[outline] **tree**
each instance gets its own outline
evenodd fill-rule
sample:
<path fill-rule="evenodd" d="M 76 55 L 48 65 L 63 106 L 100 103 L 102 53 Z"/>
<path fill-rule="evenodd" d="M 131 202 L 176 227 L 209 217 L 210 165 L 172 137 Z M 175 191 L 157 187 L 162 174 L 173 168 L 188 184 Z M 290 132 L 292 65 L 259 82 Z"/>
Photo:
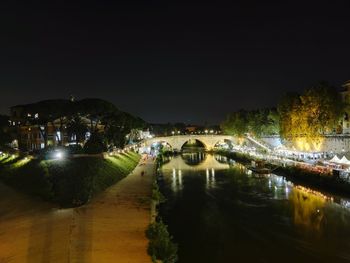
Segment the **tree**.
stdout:
<path fill-rule="evenodd" d="M 45 148 L 48 142 L 48 127 L 50 123 L 54 127 L 56 131 L 63 133 L 64 129 L 65 120 L 66 116 L 70 115 L 72 111 L 72 102 L 65 100 L 59 99 L 57 100 L 47 100 L 38 102 L 32 104 L 24 105 L 24 114 L 25 121 L 31 125 L 36 125 L 39 127 L 39 131 L 44 139 Z M 60 139 L 56 132 L 56 139 L 61 145 L 62 141 L 62 136 Z M 59 124 L 56 125 L 55 121 L 59 120 Z"/>
<path fill-rule="evenodd" d="M 278 134 L 279 130 L 279 117 L 275 109 L 260 109 L 258 110 L 246 111 L 242 110 L 229 114 L 227 118 L 221 125 L 221 127 L 224 133 L 238 136 L 242 136 L 246 133 L 250 133 L 250 134 L 258 137 L 268 135 Z"/>
<path fill-rule="evenodd" d="M 344 105 L 338 92 L 326 82 L 322 82 L 306 90 L 301 99 L 303 106 L 303 110 L 307 111 L 307 115 L 306 120 L 309 126 L 310 130 L 313 134 L 320 133 L 318 134 L 323 134 L 332 132 L 338 123 L 344 111 Z"/>
<path fill-rule="evenodd" d="M 308 140 L 317 142 L 323 134 L 332 132 L 336 127 L 343 114 L 345 106 L 341 101 L 342 101 L 337 91 L 327 83 L 322 82 L 308 89 L 301 95 L 295 94 L 287 94 L 281 101 L 278 106 L 278 110 L 280 122 L 280 134 L 282 138 L 289 140 L 295 140 L 298 138 L 302 137 Z"/>
<path fill-rule="evenodd" d="M 247 118 L 247 112 L 243 110 L 239 110 L 241 111 L 234 112 L 228 115 L 227 119 L 221 124 L 221 129 L 222 129 L 224 133 L 237 136 L 243 136 L 247 131 L 248 133 Z"/>
<path fill-rule="evenodd" d="M 291 139 L 296 136 L 299 132 L 298 128 L 299 118 L 299 113 L 301 110 L 301 103 L 299 94 L 293 93 L 287 93 L 282 99 L 278 105 L 278 110 L 280 122 L 280 136 L 284 139 Z"/>
<path fill-rule="evenodd" d="M 84 142 L 86 131 L 90 131 L 91 135 L 105 136 L 103 140 L 107 139 L 109 143 L 122 147 L 125 145 L 125 136 L 134 128 L 142 128 L 146 123 L 141 119 L 124 112 L 119 111 L 113 104 L 107 101 L 99 99 L 84 99 L 79 101 L 65 100 L 48 100 L 26 105 L 19 106 L 22 113 L 22 120 L 27 124 L 37 126 L 46 147 L 48 143 L 48 137 L 49 127 L 53 127 L 55 132 L 56 140 L 60 146 L 63 142 L 63 134 L 67 133 L 69 136 L 76 135 L 78 142 Z M 58 132 L 61 132 L 60 137 Z M 103 131 L 100 129 L 104 127 Z"/>
<path fill-rule="evenodd" d="M 4 115 L 0 115 L 0 147 L 5 145 L 11 143 L 12 138 L 9 129 L 9 117 Z"/>
<path fill-rule="evenodd" d="M 267 124 L 264 129 L 266 135 L 279 135 L 280 125 L 279 115 L 276 109 L 275 108 L 269 110 L 267 118 Z"/>
<path fill-rule="evenodd" d="M 114 112 L 105 118 L 105 135 L 108 143 L 120 148 L 124 147 L 126 140 L 127 135 L 131 133 L 138 135 L 140 129 L 141 129 L 145 126 L 145 122 L 141 119 L 124 112 Z"/>
<path fill-rule="evenodd" d="M 76 137 L 76 141 L 80 143 L 84 142 L 85 140 L 85 136 L 88 130 L 88 129 L 87 125 L 83 122 L 82 118 L 78 115 L 74 115 L 76 116 L 72 116 L 68 121 L 66 129 L 67 133 L 70 138 L 74 136 Z"/>
<path fill-rule="evenodd" d="M 118 109 L 111 103 L 104 100 L 98 99 L 84 99 L 79 101 L 78 101 L 75 106 L 76 110 L 80 115 L 89 119 L 90 121 L 90 127 L 89 127 L 91 134 L 98 132 L 98 125 L 99 125 L 112 114 L 118 112 Z"/>
<path fill-rule="evenodd" d="M 84 152 L 88 154 L 97 154 L 105 152 L 107 149 L 102 136 L 98 134 L 94 133 L 95 134 L 92 134 L 88 141 L 85 143 L 84 148 Z"/>

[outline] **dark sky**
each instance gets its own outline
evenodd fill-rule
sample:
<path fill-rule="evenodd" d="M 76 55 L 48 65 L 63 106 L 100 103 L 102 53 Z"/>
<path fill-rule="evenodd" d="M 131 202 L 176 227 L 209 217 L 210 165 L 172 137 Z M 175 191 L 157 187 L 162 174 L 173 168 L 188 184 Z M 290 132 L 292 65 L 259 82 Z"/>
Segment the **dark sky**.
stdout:
<path fill-rule="evenodd" d="M 243 108 L 248 109 L 271 106 L 287 91 L 300 91 L 320 80 L 327 80 L 338 87 L 350 77 L 350 1 L 333 0 L 329 1 L 232 1 L 224 3 L 217 1 L 197 3 L 186 1 L 182 4 L 165 0 L 137 2 L 133 1 L 48 1 L 44 4 L 33 4 L 28 1 L 12 1 L 0 2 L 0 113 L 6 113 L 11 105 L 34 102 L 39 100 L 55 98 L 67 98 L 73 93 L 77 98 L 96 97 L 109 100 L 121 109 L 137 115 L 151 122 L 162 122 L 215 123 L 221 121 L 228 112 Z"/>

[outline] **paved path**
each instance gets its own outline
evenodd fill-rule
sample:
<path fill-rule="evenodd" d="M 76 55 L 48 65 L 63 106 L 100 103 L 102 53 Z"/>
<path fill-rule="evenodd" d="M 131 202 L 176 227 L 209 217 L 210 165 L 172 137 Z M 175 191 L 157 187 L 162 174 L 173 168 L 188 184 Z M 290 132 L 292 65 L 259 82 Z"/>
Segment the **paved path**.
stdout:
<path fill-rule="evenodd" d="M 148 242 L 145 236 L 144 232 L 150 221 L 150 207 L 149 198 L 151 194 L 152 174 L 154 170 L 154 165 L 152 161 L 148 161 L 145 165 L 139 166 L 128 176 L 98 196 L 87 205 L 73 209 L 58 209 L 47 203 L 42 202 L 16 192 L 7 186 L 0 184 L 0 263 L 17 262 L 42 263 L 56 262 L 63 263 L 68 262 L 85 263 L 132 262 L 139 263 L 151 261 L 146 252 Z M 145 175 L 141 177 L 141 171 L 146 171 Z"/>

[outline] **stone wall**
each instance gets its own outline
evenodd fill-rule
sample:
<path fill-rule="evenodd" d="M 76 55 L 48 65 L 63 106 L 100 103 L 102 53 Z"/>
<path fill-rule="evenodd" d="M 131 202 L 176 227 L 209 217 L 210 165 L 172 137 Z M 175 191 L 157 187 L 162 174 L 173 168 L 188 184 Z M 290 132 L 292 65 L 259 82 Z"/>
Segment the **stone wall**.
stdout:
<path fill-rule="evenodd" d="M 350 152 L 350 135 L 335 135 L 333 136 L 326 136 L 322 138 L 319 142 L 310 142 L 305 139 L 301 138 L 292 143 L 290 142 L 282 142 L 284 146 L 289 148 L 307 152 L 330 152 L 337 153 Z M 277 146 L 281 145 L 281 139 L 277 136 L 270 136 L 261 138 L 262 141 L 273 148 L 277 147 Z"/>

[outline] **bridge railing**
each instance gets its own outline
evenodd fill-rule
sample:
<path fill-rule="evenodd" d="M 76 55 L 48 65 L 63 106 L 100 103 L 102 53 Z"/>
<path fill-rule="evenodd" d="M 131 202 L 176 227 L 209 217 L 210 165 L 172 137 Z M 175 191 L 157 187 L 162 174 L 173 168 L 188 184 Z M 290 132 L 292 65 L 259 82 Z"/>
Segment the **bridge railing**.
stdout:
<path fill-rule="evenodd" d="M 271 146 L 269 146 L 255 138 L 248 134 L 246 134 L 246 138 L 249 139 L 249 140 L 263 148 L 269 152 L 273 150 Z"/>

